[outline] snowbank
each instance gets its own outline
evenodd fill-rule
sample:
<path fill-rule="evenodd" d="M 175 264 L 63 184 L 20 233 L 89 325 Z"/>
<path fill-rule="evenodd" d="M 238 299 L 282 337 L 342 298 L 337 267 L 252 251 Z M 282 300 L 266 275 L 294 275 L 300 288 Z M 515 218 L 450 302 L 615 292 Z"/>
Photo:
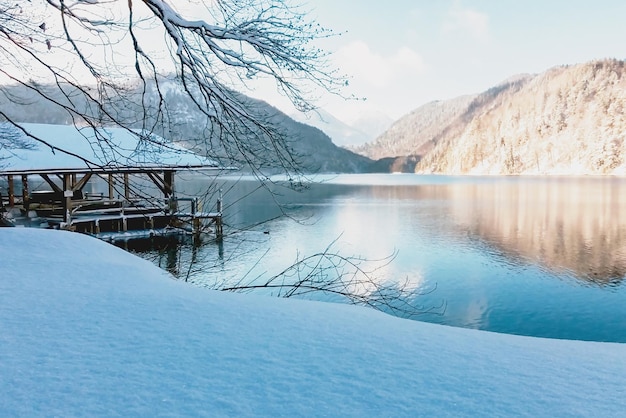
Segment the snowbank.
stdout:
<path fill-rule="evenodd" d="M 616 416 L 626 412 L 626 345 L 540 339 L 453 328 L 394 318 L 368 309 L 342 305 L 221 293 L 174 281 L 153 265 L 106 243 L 76 233 L 4 227 L 0 231 L 0 409 L 5 416 L 266 416 L 270 415 L 427 416 L 558 416 L 573 415 Z"/>

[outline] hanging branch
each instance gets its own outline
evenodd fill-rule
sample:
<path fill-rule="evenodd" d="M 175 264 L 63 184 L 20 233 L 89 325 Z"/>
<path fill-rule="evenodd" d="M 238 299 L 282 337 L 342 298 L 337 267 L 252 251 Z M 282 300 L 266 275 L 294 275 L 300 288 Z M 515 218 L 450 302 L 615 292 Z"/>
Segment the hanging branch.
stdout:
<path fill-rule="evenodd" d="M 180 13 L 168 2 L 161 0 L 94 0 L 86 1 L 44 0 L 32 1 L 27 11 L 9 0 L 0 0 L 0 57 L 11 63 L 0 71 L 13 84 L 22 86 L 68 115 L 75 126 L 116 126 L 161 134 L 169 140 L 175 139 L 180 126 L 176 117 L 180 104 L 203 116 L 203 133 L 187 140 L 193 149 L 223 160 L 245 164 L 262 179 L 264 166 L 280 167 L 285 173 L 299 173 L 301 164 L 290 145 L 288 134 L 274 124 L 275 115 L 242 93 L 252 88 L 252 83 L 259 78 L 271 78 L 279 90 L 300 110 L 315 109 L 313 92 L 341 93 L 344 78 L 328 65 L 326 53 L 315 46 L 316 41 L 334 34 L 309 20 L 306 11 L 283 0 L 217 0 L 207 5 L 201 18 L 189 18 Z M 181 9 L 196 2 L 182 1 L 175 4 Z M 30 77 L 46 80 L 47 89 Z M 155 40 L 159 40 L 162 46 L 155 51 Z M 167 147 L 166 141 L 159 141 L 158 146 Z M 140 140 L 151 137 L 145 134 Z"/>

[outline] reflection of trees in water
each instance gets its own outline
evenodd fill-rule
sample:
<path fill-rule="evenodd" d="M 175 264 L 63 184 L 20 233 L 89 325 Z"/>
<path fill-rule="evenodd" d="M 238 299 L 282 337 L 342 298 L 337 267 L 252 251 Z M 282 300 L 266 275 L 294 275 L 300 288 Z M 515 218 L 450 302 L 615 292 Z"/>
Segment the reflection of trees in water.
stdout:
<path fill-rule="evenodd" d="M 474 246 L 482 246 L 505 263 L 517 264 L 521 261 L 534 263 L 560 274 L 567 274 L 597 285 L 620 285 L 626 274 L 626 215 L 622 214 L 626 201 L 622 196 L 626 189 L 626 181 L 613 178 L 460 178 L 451 183 L 449 179 L 421 185 L 391 186 L 314 184 L 304 193 L 278 187 L 271 194 L 252 183 L 240 182 L 232 190 L 226 183 L 214 186 L 223 190 L 226 210 L 226 238 L 219 249 L 209 241 L 197 250 L 187 244 L 153 252 L 152 257 L 182 280 L 188 277 L 193 281 L 196 270 L 212 271 L 210 277 L 219 280 L 247 273 L 249 263 L 258 262 L 258 249 L 267 246 L 272 226 L 263 223 L 295 208 L 299 220 L 314 224 L 315 218 L 305 218 L 309 207 L 311 214 L 320 214 L 318 205 L 336 205 L 338 198 L 348 197 L 354 192 L 358 198 L 357 203 L 371 201 L 403 206 L 416 213 L 409 218 L 420 224 L 418 234 L 430 234 L 425 239 L 441 236 Z M 208 276 L 203 273 L 200 285 L 214 287 L 215 283 L 205 283 Z M 188 263 L 196 254 L 200 263 Z M 277 201 L 285 206 L 277 207 Z"/>
<path fill-rule="evenodd" d="M 128 251 L 139 255 L 143 258 L 150 260 L 158 266 L 167 271 L 176 277 L 184 279 L 189 273 L 184 266 L 189 266 L 196 261 L 198 250 L 203 243 L 190 236 L 184 235 L 178 235 L 176 236 L 157 236 L 149 238 L 142 238 L 115 242 L 115 245 Z M 187 255 L 191 259 L 183 261 L 183 255 Z"/>
<path fill-rule="evenodd" d="M 444 301 L 439 305 L 429 306 L 420 303 L 420 297 L 433 292 L 437 287 L 424 288 L 407 277 L 404 281 L 383 280 L 375 274 L 395 259 L 396 253 L 379 260 L 369 260 L 356 256 L 343 256 L 332 248 L 336 241 L 320 252 L 298 258 L 283 270 L 273 275 L 230 277 L 213 275 L 213 280 L 207 280 L 208 276 L 200 274 L 208 269 L 223 269 L 226 264 L 224 258 L 223 240 L 203 241 L 197 237 L 183 236 L 157 237 L 116 242 L 116 245 L 153 262 L 179 279 L 221 291 L 245 293 L 259 291 L 278 297 L 291 297 L 338 302 L 370 307 L 399 317 L 411 318 L 427 313 L 441 315 L 445 311 L 446 305 Z M 218 247 L 218 258 L 214 260 L 212 265 L 207 265 L 207 259 L 200 261 L 198 256 L 201 248 Z"/>
<path fill-rule="evenodd" d="M 578 278 L 602 285 L 620 284 L 626 274 L 626 214 L 626 200 L 621 196 L 626 190 L 626 183 L 617 179 L 600 179 L 596 178 L 578 179 L 555 178 L 551 179 L 515 179 L 447 186 L 452 204 L 451 214 L 455 222 L 461 225 L 474 235 L 502 249 L 505 253 L 538 262 L 551 270 L 572 272 Z"/>
<path fill-rule="evenodd" d="M 619 285 L 626 275 L 626 180 L 615 178 L 564 178 L 560 177 L 544 178 L 525 177 L 485 178 L 460 178 L 452 182 L 414 186 L 372 186 L 368 192 L 379 199 L 389 199 L 396 202 L 439 201 L 444 203 L 437 206 L 439 211 L 428 211 L 428 216 L 447 218 L 451 221 L 438 223 L 457 231 L 440 231 L 464 237 L 468 234 L 487 244 L 504 257 L 531 261 L 555 272 L 569 273 L 580 279 L 600 285 Z"/>

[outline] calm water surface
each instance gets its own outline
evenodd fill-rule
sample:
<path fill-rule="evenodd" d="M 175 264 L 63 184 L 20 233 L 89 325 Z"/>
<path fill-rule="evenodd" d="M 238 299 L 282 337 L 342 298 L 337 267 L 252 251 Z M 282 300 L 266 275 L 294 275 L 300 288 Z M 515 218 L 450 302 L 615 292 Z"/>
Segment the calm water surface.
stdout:
<path fill-rule="evenodd" d="M 377 273 L 381 280 L 408 280 L 431 292 L 419 298 L 424 307 L 446 305 L 444 314 L 422 314 L 417 320 L 499 332 L 557 338 L 626 342 L 626 289 L 623 283 L 626 272 L 626 178 L 589 178 L 461 177 L 403 175 L 341 175 L 320 178 L 305 191 L 297 192 L 277 187 L 275 198 L 253 181 L 214 179 L 192 175 L 177 182 L 189 194 L 210 186 L 224 191 L 227 236 L 222 245 L 207 241 L 197 249 L 186 243 L 170 251 L 145 250 L 143 256 L 191 281 L 211 287 L 245 277 L 249 279 L 276 274 L 302 256 L 322 251 L 335 240 L 332 248 L 344 255 L 356 255 L 373 260 L 397 253 L 392 262 Z M 282 216 L 277 201 L 289 216 Z"/>

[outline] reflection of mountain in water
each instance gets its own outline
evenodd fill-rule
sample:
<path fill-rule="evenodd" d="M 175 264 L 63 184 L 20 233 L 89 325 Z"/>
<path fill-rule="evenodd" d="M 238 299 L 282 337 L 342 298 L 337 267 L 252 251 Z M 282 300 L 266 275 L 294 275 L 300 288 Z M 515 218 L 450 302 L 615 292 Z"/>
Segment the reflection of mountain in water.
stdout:
<path fill-rule="evenodd" d="M 626 273 L 626 184 L 616 179 L 585 178 L 571 179 L 557 178 L 543 179 L 506 179 L 494 181 L 457 184 L 449 186 L 453 220 L 467 229 L 469 233 L 497 247 L 505 253 L 537 262 L 551 270 L 572 272 L 578 278 L 602 285 L 621 283 Z"/>
<path fill-rule="evenodd" d="M 612 285 L 621 283 L 626 275 L 626 183 L 623 179 L 591 177 L 583 178 L 546 177 L 470 178 L 458 179 L 453 182 L 445 180 L 417 186 L 371 186 L 369 190 L 376 198 L 389 199 L 398 203 L 429 200 L 445 202 L 438 212 L 429 212 L 428 216 L 447 218 L 452 222 L 436 223 L 442 227 L 436 234 L 467 235 L 487 244 L 503 256 L 517 261 L 526 260 L 540 265 L 556 273 L 569 273 L 580 279 L 600 285 Z"/>
<path fill-rule="evenodd" d="M 216 187 L 224 191 L 227 224 L 232 228 L 248 229 L 285 213 L 294 214 L 296 219 L 311 225 L 318 220 L 317 205 L 334 205 L 338 196 L 348 196 L 355 193 L 361 203 L 382 202 L 413 208 L 415 221 L 421 223 L 420 233 L 432 234 L 427 239 L 439 238 L 460 240 L 477 239 L 516 264 L 521 260 L 537 264 L 556 273 L 567 274 L 598 285 L 612 285 L 621 283 L 626 275 L 626 183 L 623 179 L 590 177 L 585 178 L 541 177 L 459 178 L 452 181 L 450 177 L 424 177 L 421 184 L 392 185 L 340 184 L 313 184 L 303 193 L 276 185 L 269 185 L 275 196 L 255 182 L 234 181 L 233 185 L 218 181 Z M 437 222 L 420 222 L 424 215 Z M 187 181 L 185 187 L 190 187 L 195 183 Z M 390 234 L 399 233 L 394 229 Z"/>

